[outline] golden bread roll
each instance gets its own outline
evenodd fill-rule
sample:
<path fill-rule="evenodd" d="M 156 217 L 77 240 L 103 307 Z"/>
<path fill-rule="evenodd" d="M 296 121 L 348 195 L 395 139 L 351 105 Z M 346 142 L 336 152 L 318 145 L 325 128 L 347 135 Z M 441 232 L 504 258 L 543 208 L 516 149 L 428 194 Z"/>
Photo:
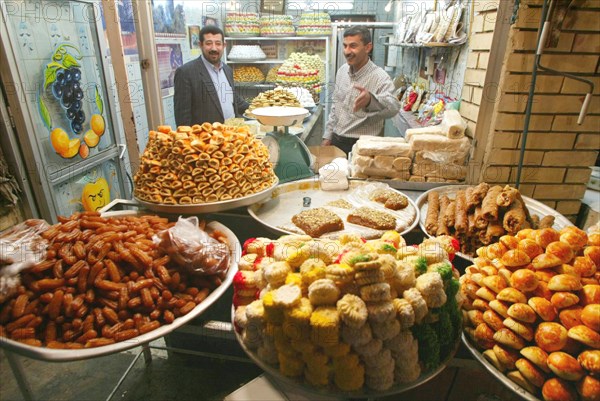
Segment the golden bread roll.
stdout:
<path fill-rule="evenodd" d="M 574 256 L 573 248 L 564 242 L 558 241 L 557 242 L 553 242 L 549 244 L 546 248 L 545 253 L 551 255 L 558 257 L 561 261 L 561 265 L 563 263 L 569 263 Z"/>
<path fill-rule="evenodd" d="M 505 279 L 502 277 L 498 275 L 495 275 L 491 276 L 487 276 L 482 279 L 483 285 L 488 288 L 495 293 L 497 293 L 507 287 L 507 283 Z"/>
<path fill-rule="evenodd" d="M 511 235 L 502 235 L 498 240 L 501 244 L 505 246 L 508 250 L 518 248 L 519 244 L 519 239 Z"/>
<path fill-rule="evenodd" d="M 499 362 L 503 365 L 506 370 L 511 370 L 515 369 L 515 362 L 519 359 L 519 355 L 516 351 L 506 347 L 496 344 L 492 349 L 496 355 Z"/>
<path fill-rule="evenodd" d="M 585 374 L 583 369 L 577 360 L 572 356 L 564 352 L 553 352 L 548 355 L 547 361 L 548 367 L 560 378 L 571 381 L 579 381 Z"/>
<path fill-rule="evenodd" d="M 496 293 L 490 290 L 489 288 L 485 287 L 480 287 L 476 292 L 476 296 L 485 300 L 489 302 L 496 299 Z"/>
<path fill-rule="evenodd" d="M 471 276 L 474 274 L 481 273 L 478 267 L 477 267 L 473 265 L 466 267 L 465 270 L 466 275 Z"/>
<path fill-rule="evenodd" d="M 543 322 L 538 325 L 535 334 L 535 343 L 542 349 L 547 352 L 552 352 L 561 350 L 566 345 L 567 339 L 567 329 L 558 323 L 552 322 Z"/>
<path fill-rule="evenodd" d="M 600 350 L 587 350 L 580 353 L 577 359 L 581 366 L 585 369 L 590 373 L 596 375 L 600 375 Z"/>
<path fill-rule="evenodd" d="M 548 283 L 548 288 L 553 291 L 576 291 L 582 288 L 581 282 L 579 277 L 568 274 L 559 274 L 552 277 Z"/>
<path fill-rule="evenodd" d="M 554 271 L 555 270 L 557 274 L 567 274 L 575 276 L 581 278 L 581 275 L 572 264 L 562 264 L 559 266 L 555 267 Z M 574 258 L 573 261 L 575 260 Z"/>
<path fill-rule="evenodd" d="M 472 304 L 473 308 L 481 311 L 484 312 L 489 309 L 489 305 L 488 302 L 482 299 L 475 299 Z"/>
<path fill-rule="evenodd" d="M 550 243 L 555 242 L 560 240 L 560 233 L 556 230 L 552 228 L 545 228 L 536 230 L 535 236 L 535 240 L 538 245 L 545 249 Z"/>
<path fill-rule="evenodd" d="M 514 236 L 520 240 L 528 238 L 531 239 L 535 239 L 535 230 L 530 228 L 526 228 L 516 232 L 518 233 Z"/>
<path fill-rule="evenodd" d="M 541 281 L 539 281 L 538 286 L 532 293 L 533 296 L 540 297 L 550 301 L 553 294 L 553 293 L 548 287 L 548 286 L 547 282 Z"/>
<path fill-rule="evenodd" d="M 581 318 L 583 308 L 579 305 L 564 309 L 559 312 L 559 319 L 562 325 L 568 330 L 573 327 L 584 324 Z"/>
<path fill-rule="evenodd" d="M 533 271 L 528 269 L 518 269 L 512 273 L 510 279 L 510 283 L 511 287 L 515 288 L 522 292 L 529 292 L 534 290 L 537 288 L 539 280 L 538 279 Z"/>
<path fill-rule="evenodd" d="M 523 322 L 528 323 L 532 323 L 536 321 L 537 316 L 535 312 L 528 304 L 524 303 L 513 303 L 508 309 L 508 315 L 514 319 Z"/>
<path fill-rule="evenodd" d="M 507 287 L 499 292 L 496 297 L 497 300 L 504 301 L 511 303 L 527 303 L 527 297 L 520 291 L 516 289 L 511 287 Z"/>
<path fill-rule="evenodd" d="M 597 266 L 595 262 L 589 257 L 585 256 L 578 256 L 572 261 L 572 265 L 574 269 L 575 273 L 579 274 L 582 277 L 592 277 L 597 270 Z"/>
<path fill-rule="evenodd" d="M 494 331 L 496 331 L 504 327 L 502 318 L 499 314 L 494 311 L 490 309 L 483 312 L 483 318 L 484 322 L 488 324 Z"/>
<path fill-rule="evenodd" d="M 588 237 L 586 233 L 582 230 L 574 226 L 568 226 L 560 231 L 560 241 L 565 243 L 575 250 L 578 250 L 582 248 L 586 245 L 588 241 Z"/>
<path fill-rule="evenodd" d="M 515 365 L 518 370 L 527 381 L 537 387 L 542 387 L 546 379 L 545 375 L 533 364 L 529 360 L 522 358 L 517 361 Z"/>
<path fill-rule="evenodd" d="M 548 354 L 543 350 L 539 347 L 535 346 L 530 346 L 524 348 L 520 350 L 521 355 L 522 355 L 539 368 L 548 374 L 551 371 L 547 365 L 547 360 Z"/>
<path fill-rule="evenodd" d="M 511 249 L 506 252 L 502 255 L 501 260 L 502 264 L 508 267 L 517 267 L 524 266 L 530 263 L 531 259 L 528 254 L 523 251 L 519 249 Z"/>
<path fill-rule="evenodd" d="M 494 344 L 494 331 L 485 323 L 480 323 L 476 328 L 474 332 L 474 336 L 475 340 L 480 347 L 485 349 L 489 349 L 493 348 Z"/>
<path fill-rule="evenodd" d="M 508 328 L 502 328 L 494 333 L 493 338 L 495 341 L 510 348 L 518 350 L 522 349 L 525 345 L 525 342 L 523 338 L 519 336 Z"/>
<path fill-rule="evenodd" d="M 490 266 L 485 266 L 481 268 L 480 267 L 480 271 L 486 275 L 490 276 L 498 274 L 498 268 L 497 268 L 492 265 L 488 265 Z"/>
<path fill-rule="evenodd" d="M 552 277 L 558 274 L 554 269 L 548 270 L 550 269 L 544 269 L 540 270 L 536 270 L 535 273 L 536 277 L 540 280 L 545 282 L 548 283 Z"/>
<path fill-rule="evenodd" d="M 570 383 L 562 379 L 553 377 L 545 382 L 542 388 L 542 395 L 545 401 L 577 401 L 578 399 L 577 393 Z"/>
<path fill-rule="evenodd" d="M 461 282 L 461 288 L 467 295 L 473 299 L 477 298 L 476 292 L 480 287 L 473 281 L 467 278 Z"/>
<path fill-rule="evenodd" d="M 470 309 L 467 313 L 468 318 L 471 323 L 473 327 L 476 327 L 482 323 L 486 323 L 485 322 L 483 318 L 483 312 L 479 310 L 475 309 L 471 310 Z"/>
<path fill-rule="evenodd" d="M 600 380 L 591 376 L 586 376 L 580 381 L 576 384 L 577 393 L 579 393 L 582 401 L 600 401 Z"/>
<path fill-rule="evenodd" d="M 553 321 L 557 318 L 557 313 L 555 308 L 551 302 L 544 298 L 535 296 L 537 297 L 532 297 L 528 300 L 528 304 L 537 314 L 542 320 L 547 321 Z"/>
<path fill-rule="evenodd" d="M 498 268 L 498 276 L 502 277 L 507 283 L 510 283 L 511 275 L 512 277 L 512 272 L 508 269 L 504 268 L 500 268 L 499 270 Z"/>
<path fill-rule="evenodd" d="M 528 341 L 532 341 L 534 337 L 534 330 L 532 326 L 513 319 L 509 317 L 503 320 L 503 325 L 522 337 Z"/>
<path fill-rule="evenodd" d="M 508 303 L 497 300 L 496 300 L 488 302 L 491 309 L 500 315 L 505 318 L 509 317 L 508 313 L 508 309 L 509 305 Z"/>
<path fill-rule="evenodd" d="M 600 268 L 600 246 L 589 246 L 584 249 L 584 256 L 585 256 L 591 259 L 594 263 L 597 269 Z"/>
<path fill-rule="evenodd" d="M 581 315 L 581 319 L 584 324 L 596 332 L 600 332 L 600 304 L 587 304 L 583 309 Z"/>
<path fill-rule="evenodd" d="M 528 255 L 530 259 L 533 259 L 544 252 L 543 248 L 539 245 L 534 240 L 530 239 L 524 239 L 519 241 L 517 249 L 518 249 L 524 252 Z"/>
<path fill-rule="evenodd" d="M 588 235 L 588 245 L 593 246 L 600 246 L 600 232 L 594 232 Z"/>
<path fill-rule="evenodd" d="M 531 393 L 535 393 L 537 388 L 528 381 L 523 376 L 517 369 L 516 371 L 512 371 L 507 373 L 507 377 L 512 381 Z"/>
<path fill-rule="evenodd" d="M 475 282 L 475 283 L 481 287 L 482 286 L 484 286 L 483 281 L 483 280 L 486 276 L 483 274 L 479 272 L 477 273 L 476 273 L 469 275 L 469 278 Z"/>
<path fill-rule="evenodd" d="M 482 354 L 486 360 L 487 359 L 499 372 L 504 372 L 506 369 L 499 361 L 495 353 L 492 349 L 486 349 Z"/>
<path fill-rule="evenodd" d="M 584 325 L 579 325 L 574 327 L 573 327 L 568 330 L 568 337 L 573 339 L 594 349 L 600 349 L 600 334 L 596 332 L 588 327 Z"/>
<path fill-rule="evenodd" d="M 508 250 L 509 249 L 502 244 L 500 243 L 495 243 L 483 248 L 479 248 L 479 249 L 483 249 L 483 255 L 479 255 L 479 256 L 483 256 L 487 258 L 492 261 L 495 259 L 500 259 Z"/>
<path fill-rule="evenodd" d="M 558 310 L 563 309 L 570 307 L 579 303 L 579 297 L 575 294 L 571 292 L 566 292 L 560 291 L 562 292 L 556 292 L 552 295 L 551 302 L 554 307 Z"/>
<path fill-rule="evenodd" d="M 487 258 L 483 257 L 477 257 L 473 259 L 473 263 L 479 268 L 491 265 L 491 261 Z"/>
<path fill-rule="evenodd" d="M 553 254 L 544 253 L 537 256 L 532 260 L 532 264 L 535 269 L 547 269 L 555 267 L 560 265 L 563 263 L 561 258 Z M 559 243 L 561 242 L 556 242 Z"/>
<path fill-rule="evenodd" d="M 583 285 L 582 292 L 581 290 L 579 294 L 580 298 L 580 304 L 584 306 L 589 304 L 600 303 L 600 285 L 594 284 Z"/>
<path fill-rule="evenodd" d="M 597 271 L 594 275 L 594 277 L 582 277 L 581 280 L 582 286 L 586 285 L 591 284 L 595 285 L 600 284 L 600 272 Z"/>

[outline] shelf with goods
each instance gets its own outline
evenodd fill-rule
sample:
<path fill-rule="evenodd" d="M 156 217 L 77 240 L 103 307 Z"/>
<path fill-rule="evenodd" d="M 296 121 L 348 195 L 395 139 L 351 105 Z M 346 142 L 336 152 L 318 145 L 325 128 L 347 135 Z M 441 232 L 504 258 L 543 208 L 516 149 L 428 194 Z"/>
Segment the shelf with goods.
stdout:
<path fill-rule="evenodd" d="M 273 80 L 250 82 L 236 80 L 235 85 L 247 91 L 249 95 L 275 88 L 277 86 L 298 86 L 314 90 L 316 103 L 320 103 L 320 99 L 327 99 L 327 84 L 330 80 L 330 51 L 331 36 L 246 36 L 242 37 L 226 36 L 227 50 L 225 56 L 225 62 L 231 65 L 234 70 L 246 66 L 259 68 L 266 78 L 270 69 L 285 64 L 293 53 L 305 53 L 309 55 L 318 55 L 323 65 L 324 71 L 320 74 L 319 81 L 315 86 L 310 83 L 296 82 L 292 78 L 285 82 L 285 80 L 273 82 Z M 267 58 L 260 60 L 229 59 L 231 49 L 236 45 L 248 45 L 259 46 Z M 323 121 L 323 126 L 327 119 L 327 108 L 324 108 Z"/>

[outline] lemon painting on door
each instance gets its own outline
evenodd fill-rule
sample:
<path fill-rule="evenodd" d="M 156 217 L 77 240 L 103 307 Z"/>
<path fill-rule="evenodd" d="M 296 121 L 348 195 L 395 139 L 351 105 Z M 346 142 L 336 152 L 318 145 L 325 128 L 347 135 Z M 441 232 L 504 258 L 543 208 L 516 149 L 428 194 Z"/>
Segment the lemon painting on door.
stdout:
<path fill-rule="evenodd" d="M 111 200 L 109 185 L 105 178 L 101 177 L 94 181 L 96 182 L 86 184 L 83 188 L 81 200 L 83 207 L 85 211 L 97 211 L 106 205 Z"/>
<path fill-rule="evenodd" d="M 58 46 L 52 56 L 52 61 L 45 66 L 44 73 L 43 93 L 39 98 L 39 111 L 43 122 L 49 131 L 51 145 L 56 153 L 63 158 L 70 159 L 78 155 L 83 159 L 88 157 L 91 149 L 97 146 L 106 129 L 103 115 L 103 102 L 97 85 L 93 85 L 94 95 L 92 101 L 86 101 L 82 81 L 81 61 L 83 57 L 78 47 L 65 43 Z M 53 109 L 61 111 L 52 113 L 44 100 L 49 98 L 55 100 L 58 107 Z M 86 112 L 93 113 L 90 118 L 86 118 Z M 45 96 L 48 92 L 51 96 Z"/>

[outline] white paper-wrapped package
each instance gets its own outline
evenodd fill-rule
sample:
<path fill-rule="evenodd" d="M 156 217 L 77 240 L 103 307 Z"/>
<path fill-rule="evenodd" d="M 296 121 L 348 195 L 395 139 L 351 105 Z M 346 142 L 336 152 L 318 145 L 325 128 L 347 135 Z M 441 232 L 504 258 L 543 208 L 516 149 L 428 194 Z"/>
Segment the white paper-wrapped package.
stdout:
<path fill-rule="evenodd" d="M 363 140 L 362 138 L 355 143 L 355 149 L 358 154 L 362 156 L 375 156 L 386 155 L 399 156 L 412 157 L 412 150 L 410 144 L 396 141 Z"/>
<path fill-rule="evenodd" d="M 445 111 L 440 125 L 442 130 L 447 137 L 451 139 L 458 139 L 464 137 L 467 125 L 462 118 L 460 114 L 457 110 L 450 109 Z"/>
<path fill-rule="evenodd" d="M 439 125 L 434 125 L 436 126 L 432 126 L 417 128 L 410 128 L 406 130 L 405 134 L 405 138 L 407 142 L 414 136 L 422 135 L 426 134 L 443 136 L 447 134 L 445 134 L 442 129 Z"/>
<path fill-rule="evenodd" d="M 348 177 L 348 161 L 343 158 L 336 158 L 331 162 L 323 166 L 319 170 L 319 178 L 321 189 L 325 191 L 330 190 L 343 190 L 348 189 L 349 185 L 347 175 Z"/>

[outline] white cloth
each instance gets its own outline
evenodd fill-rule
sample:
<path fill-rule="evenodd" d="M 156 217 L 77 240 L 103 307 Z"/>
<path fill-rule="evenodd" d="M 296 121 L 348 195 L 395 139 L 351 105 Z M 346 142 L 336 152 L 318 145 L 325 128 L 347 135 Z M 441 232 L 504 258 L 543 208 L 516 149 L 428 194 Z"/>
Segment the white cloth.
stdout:
<path fill-rule="evenodd" d="M 319 170 L 319 180 L 321 185 L 321 189 L 326 191 L 341 190 L 345 190 L 349 188 L 348 177 L 348 163 L 347 159 L 341 158 L 336 158 L 331 162 L 323 166 Z"/>

